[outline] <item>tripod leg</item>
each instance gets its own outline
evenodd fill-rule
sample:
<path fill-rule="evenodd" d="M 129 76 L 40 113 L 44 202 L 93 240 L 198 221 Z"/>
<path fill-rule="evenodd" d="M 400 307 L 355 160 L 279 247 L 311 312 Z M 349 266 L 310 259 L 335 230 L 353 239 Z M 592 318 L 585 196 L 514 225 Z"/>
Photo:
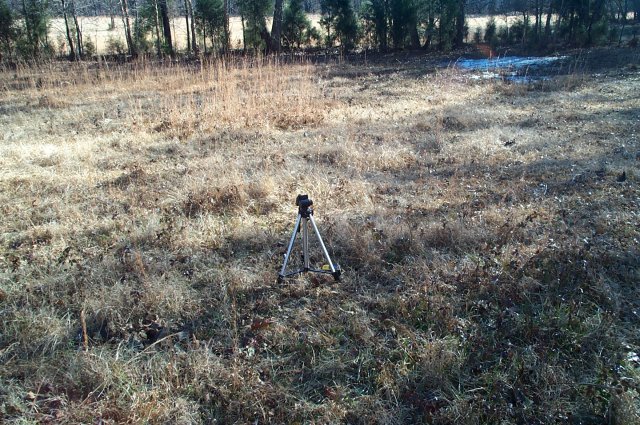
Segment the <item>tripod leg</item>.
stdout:
<path fill-rule="evenodd" d="M 288 247 L 280 274 L 279 275 L 279 280 L 284 278 L 286 271 L 286 267 L 288 263 L 295 240 L 295 238 L 299 228 L 301 220 L 301 216 L 302 215 L 298 214 L 292 234 Z"/>
<path fill-rule="evenodd" d="M 310 268 L 310 264 L 308 244 L 308 219 L 303 217 L 302 222 L 302 229 L 303 251 L 303 261 L 304 265 L 303 266 L 305 271 L 308 271 Z"/>
<path fill-rule="evenodd" d="M 331 269 L 332 274 L 337 281 L 340 276 L 341 272 L 339 268 L 335 266 L 330 257 L 326 247 L 323 241 L 316 224 L 313 216 L 309 216 L 316 235 L 319 241 L 321 247 L 323 251 L 325 257 L 328 262 Z"/>

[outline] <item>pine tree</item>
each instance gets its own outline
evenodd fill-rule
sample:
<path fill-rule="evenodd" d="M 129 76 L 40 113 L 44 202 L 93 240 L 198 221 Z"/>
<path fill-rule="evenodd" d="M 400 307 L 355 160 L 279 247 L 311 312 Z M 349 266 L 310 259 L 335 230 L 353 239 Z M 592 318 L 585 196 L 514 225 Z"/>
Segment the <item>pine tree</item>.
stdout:
<path fill-rule="evenodd" d="M 15 18 L 11 10 L 5 1 L 6 0 L 0 0 L 0 51 L 10 55 L 11 54 L 12 46 L 16 36 L 15 25 Z M 2 58 L 2 54 L 0 54 L 0 59 Z"/>
<path fill-rule="evenodd" d="M 307 43 L 316 36 L 314 29 L 303 8 L 303 0 L 290 0 L 284 10 L 283 15 L 283 27 L 282 36 L 284 44 L 289 48 L 295 46 L 300 48 L 303 43 Z"/>
<path fill-rule="evenodd" d="M 34 58 L 38 58 L 41 54 L 42 50 L 46 43 L 48 32 L 50 19 L 49 14 L 49 4 L 48 0 L 22 0 L 22 10 L 24 30 L 26 38 L 28 53 Z"/>
<path fill-rule="evenodd" d="M 321 24 L 327 29 L 326 42 L 328 46 L 334 45 L 335 41 L 339 41 L 340 47 L 345 50 L 351 50 L 355 45 L 358 38 L 358 27 L 356 17 L 350 0 L 321 0 L 321 15 L 322 13 Z"/>
<path fill-rule="evenodd" d="M 223 0 L 197 0 L 195 6 L 195 11 L 198 18 L 197 20 L 200 31 L 206 37 L 208 36 L 212 41 L 213 45 L 217 35 L 221 40 L 220 47 L 225 48 L 224 43 L 224 30 L 225 14 Z"/>
<path fill-rule="evenodd" d="M 247 46 L 256 49 L 263 49 L 270 52 L 272 49 L 271 37 L 266 25 L 266 17 L 272 5 L 270 0 L 237 0 L 237 4 L 240 12 L 245 21 L 245 39 L 247 42 Z"/>
<path fill-rule="evenodd" d="M 388 47 L 389 17 L 390 16 L 389 7 L 389 0 L 370 0 L 363 4 L 362 13 L 362 17 L 364 21 L 369 23 L 373 28 L 375 35 L 375 41 L 381 51 L 386 51 Z"/>

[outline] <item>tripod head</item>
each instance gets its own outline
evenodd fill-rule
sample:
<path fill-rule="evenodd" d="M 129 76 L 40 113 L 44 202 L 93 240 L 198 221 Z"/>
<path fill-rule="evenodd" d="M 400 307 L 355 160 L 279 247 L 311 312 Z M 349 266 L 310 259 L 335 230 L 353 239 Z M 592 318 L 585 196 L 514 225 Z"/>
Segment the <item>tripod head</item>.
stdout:
<path fill-rule="evenodd" d="M 295 203 L 299 208 L 298 211 L 302 217 L 307 218 L 314 213 L 311 207 L 313 205 L 313 201 L 306 195 L 298 194 Z"/>

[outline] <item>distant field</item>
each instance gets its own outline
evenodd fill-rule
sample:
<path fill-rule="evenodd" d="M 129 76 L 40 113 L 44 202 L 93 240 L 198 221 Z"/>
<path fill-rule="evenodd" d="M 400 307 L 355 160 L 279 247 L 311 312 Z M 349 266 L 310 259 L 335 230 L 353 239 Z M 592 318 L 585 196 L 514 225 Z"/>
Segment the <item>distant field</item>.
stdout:
<path fill-rule="evenodd" d="M 125 39 L 122 20 L 118 17 L 115 18 L 115 28 L 109 31 L 109 26 L 111 21 L 108 16 L 100 16 L 98 17 L 80 17 L 80 24 L 82 28 L 85 39 L 89 39 L 96 45 L 97 53 L 102 54 L 107 53 L 107 43 L 110 38 L 121 40 L 124 44 Z M 178 49 L 186 49 L 186 22 L 184 17 L 172 19 L 172 34 L 176 45 Z M 66 43 L 66 35 L 64 21 L 61 17 L 52 20 L 50 31 L 50 38 L 56 42 L 56 46 L 60 46 L 60 42 Z M 233 17 L 230 19 L 231 33 L 231 42 L 234 47 L 241 48 L 243 44 L 242 31 L 242 24 L 239 17 Z M 319 15 L 311 15 L 310 18 L 316 25 L 319 20 Z M 269 29 L 272 21 L 268 20 Z"/>

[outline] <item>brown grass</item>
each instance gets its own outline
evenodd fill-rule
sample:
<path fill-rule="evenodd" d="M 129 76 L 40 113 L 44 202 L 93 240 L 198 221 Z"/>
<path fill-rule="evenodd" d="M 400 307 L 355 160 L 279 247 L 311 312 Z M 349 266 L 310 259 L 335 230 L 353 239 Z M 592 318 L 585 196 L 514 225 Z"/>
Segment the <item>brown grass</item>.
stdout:
<path fill-rule="evenodd" d="M 637 423 L 640 418 L 638 251 L 637 201 L 639 168 L 637 72 L 580 75 L 519 88 L 504 82 L 478 82 L 454 70 L 437 70 L 391 60 L 393 64 L 283 65 L 272 59 L 187 65 L 55 64 L 0 72 L 2 143 L 0 147 L 0 312 L 0 421 L 8 423 L 470 423 Z M 294 195 L 308 192 L 315 202 L 316 219 L 330 251 L 344 269 L 343 282 L 308 275 L 275 283 L 295 216 Z M 636 52 L 620 51 L 634 62 Z"/>

